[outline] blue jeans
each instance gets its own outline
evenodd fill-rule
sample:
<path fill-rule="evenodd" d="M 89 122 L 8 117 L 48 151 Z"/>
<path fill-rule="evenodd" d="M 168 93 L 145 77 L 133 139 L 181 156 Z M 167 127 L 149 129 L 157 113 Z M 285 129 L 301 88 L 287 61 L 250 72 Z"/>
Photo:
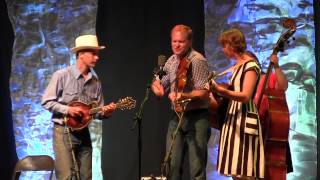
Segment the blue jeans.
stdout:
<path fill-rule="evenodd" d="M 55 171 L 57 180 L 67 180 L 76 179 L 76 175 L 75 166 L 74 167 L 69 137 L 66 127 L 56 124 L 54 126 L 53 142 L 53 146 L 55 155 Z M 71 138 L 72 144 L 79 169 L 80 177 L 81 180 L 92 180 L 92 147 L 91 140 L 88 128 L 86 128 L 78 132 L 70 132 L 70 136 Z"/>
<path fill-rule="evenodd" d="M 181 180 L 183 171 L 183 162 L 186 155 L 188 155 L 189 161 L 189 167 L 190 175 L 192 180 L 206 180 L 207 149 L 207 144 L 209 135 L 209 121 L 208 123 L 209 114 L 207 109 L 200 109 L 198 110 L 193 110 L 185 112 L 184 117 L 184 122 L 181 127 L 177 134 L 172 150 L 171 159 L 169 167 L 168 180 Z M 176 128 L 178 124 L 179 118 L 174 114 L 169 124 L 167 135 L 167 141 L 166 147 L 167 154 L 172 141 L 172 137 Z"/>

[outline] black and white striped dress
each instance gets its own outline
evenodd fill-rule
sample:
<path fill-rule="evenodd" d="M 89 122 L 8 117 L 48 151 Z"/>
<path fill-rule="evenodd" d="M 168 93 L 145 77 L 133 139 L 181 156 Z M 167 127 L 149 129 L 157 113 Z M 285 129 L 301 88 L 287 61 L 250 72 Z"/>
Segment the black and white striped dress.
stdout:
<path fill-rule="evenodd" d="M 245 104 L 241 102 L 230 100 L 229 103 L 226 118 L 221 131 L 218 159 L 218 172 L 224 175 L 231 176 L 251 176 L 259 178 L 264 178 L 264 165 L 265 161 L 264 156 L 264 150 L 263 141 L 260 122 L 259 121 L 258 113 L 253 101 L 253 97 L 249 102 Z M 240 92 L 242 89 L 241 85 L 243 84 L 244 76 L 245 72 L 249 70 L 254 70 L 260 78 L 260 69 L 257 63 L 253 60 L 247 62 L 235 69 L 230 80 L 231 85 L 234 91 Z"/>

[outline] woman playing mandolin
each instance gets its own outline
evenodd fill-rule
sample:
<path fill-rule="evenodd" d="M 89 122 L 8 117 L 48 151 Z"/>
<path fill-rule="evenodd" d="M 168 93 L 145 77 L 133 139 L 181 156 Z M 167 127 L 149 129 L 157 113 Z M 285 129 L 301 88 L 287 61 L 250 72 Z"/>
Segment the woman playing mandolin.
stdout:
<path fill-rule="evenodd" d="M 213 80 L 207 84 L 207 88 L 229 100 L 227 112 L 217 112 L 220 113 L 226 113 L 225 119 L 222 125 L 219 148 L 218 159 L 218 172 L 223 175 L 233 177 L 233 179 L 247 179 L 264 178 L 264 165 L 265 161 L 264 156 L 264 149 L 260 123 L 257 109 L 254 104 L 253 99 L 256 90 L 260 75 L 260 68 L 256 61 L 250 56 L 246 54 L 246 42 L 244 34 L 239 29 L 230 29 L 225 31 L 220 35 L 219 40 L 220 43 L 223 47 L 224 54 L 230 59 L 235 59 L 236 63 L 232 70 L 233 72 L 230 81 L 231 90 L 219 85 Z"/>

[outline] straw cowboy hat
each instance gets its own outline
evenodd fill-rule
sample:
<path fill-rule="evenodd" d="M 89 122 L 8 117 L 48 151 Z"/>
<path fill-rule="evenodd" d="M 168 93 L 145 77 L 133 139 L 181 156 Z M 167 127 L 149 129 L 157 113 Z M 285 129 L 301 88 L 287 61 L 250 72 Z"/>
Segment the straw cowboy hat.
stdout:
<path fill-rule="evenodd" d="M 105 48 L 105 46 L 99 46 L 98 43 L 97 36 L 95 35 L 84 35 L 77 37 L 75 41 L 75 47 L 71 48 L 71 50 L 74 54 L 75 53 L 81 50 L 87 49 L 91 49 L 100 50 Z"/>

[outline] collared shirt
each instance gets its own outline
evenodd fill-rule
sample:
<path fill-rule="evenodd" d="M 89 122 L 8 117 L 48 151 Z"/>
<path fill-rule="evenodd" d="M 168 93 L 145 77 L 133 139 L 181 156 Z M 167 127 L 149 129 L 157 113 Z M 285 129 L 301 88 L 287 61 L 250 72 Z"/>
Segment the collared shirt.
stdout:
<path fill-rule="evenodd" d="M 104 103 L 102 91 L 101 87 L 101 83 L 98 78 L 98 77 L 92 68 L 91 68 L 86 81 L 75 64 L 66 68 L 56 71 L 53 75 L 43 95 L 41 103 L 43 107 L 53 113 L 52 118 L 53 121 L 63 125 L 63 115 L 66 115 L 68 111 L 68 103 L 75 101 L 79 101 L 84 103 L 89 104 L 93 102 L 97 102 L 98 106 L 102 106 Z"/>
<path fill-rule="evenodd" d="M 187 93 L 192 91 L 193 90 L 201 90 L 205 89 L 205 85 L 207 81 L 209 74 L 209 70 L 208 63 L 204 56 L 198 52 L 192 49 L 187 58 L 191 61 L 187 74 L 187 82 L 183 92 Z M 168 92 L 175 92 L 177 88 L 176 87 L 177 81 L 176 77 L 178 68 L 180 61 L 180 60 L 177 55 L 172 55 L 168 60 L 164 66 L 164 70 L 167 74 L 161 78 L 161 83 L 164 87 L 167 93 Z M 200 100 L 198 101 L 192 102 L 188 105 L 187 110 L 190 109 L 208 108 L 208 102 L 206 101 Z"/>

